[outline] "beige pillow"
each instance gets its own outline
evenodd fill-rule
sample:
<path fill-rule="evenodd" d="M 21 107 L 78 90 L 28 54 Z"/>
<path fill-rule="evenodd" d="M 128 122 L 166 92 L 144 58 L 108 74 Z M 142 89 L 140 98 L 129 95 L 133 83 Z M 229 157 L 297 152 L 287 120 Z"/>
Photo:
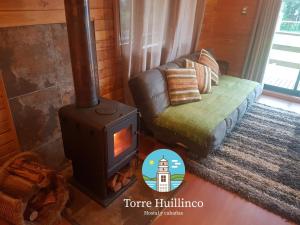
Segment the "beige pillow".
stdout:
<path fill-rule="evenodd" d="M 186 68 L 194 68 L 196 71 L 197 78 L 198 82 L 198 86 L 200 93 L 206 94 L 207 93 L 211 93 L 212 89 L 211 84 L 211 70 L 210 68 L 206 66 L 190 60 L 188 59 L 186 59 Z"/>
<path fill-rule="evenodd" d="M 191 69 L 180 68 L 176 69 L 167 69 L 166 71 L 166 75 L 168 88 L 168 92 L 171 105 L 178 105 L 191 102 L 200 101 L 201 100 L 201 96 L 198 87 L 198 83 L 195 69 Z"/>
<path fill-rule="evenodd" d="M 198 61 L 199 63 L 204 65 L 210 68 L 211 70 L 211 76 L 212 82 L 214 85 L 218 85 L 219 83 L 219 66 L 217 62 L 214 58 L 207 50 L 203 49 L 202 48 Z"/>

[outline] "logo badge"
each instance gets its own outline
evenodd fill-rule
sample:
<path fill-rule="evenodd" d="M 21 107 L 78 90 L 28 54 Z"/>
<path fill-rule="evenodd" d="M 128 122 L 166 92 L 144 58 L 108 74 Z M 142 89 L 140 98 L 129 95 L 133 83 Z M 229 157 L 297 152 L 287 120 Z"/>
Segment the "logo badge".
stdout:
<path fill-rule="evenodd" d="M 143 163 L 142 170 L 143 178 L 145 182 L 150 188 L 159 192 L 169 192 L 179 187 L 183 180 L 185 175 L 185 166 L 183 161 L 181 157 L 175 152 L 171 150 L 165 149 L 160 149 L 153 152 L 147 156 Z"/>

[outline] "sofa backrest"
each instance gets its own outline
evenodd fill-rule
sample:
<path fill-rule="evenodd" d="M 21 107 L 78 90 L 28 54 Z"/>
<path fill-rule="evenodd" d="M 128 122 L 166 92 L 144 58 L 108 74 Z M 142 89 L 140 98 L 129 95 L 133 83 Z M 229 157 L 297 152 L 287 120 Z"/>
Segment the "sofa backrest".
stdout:
<path fill-rule="evenodd" d="M 155 69 L 145 71 L 136 75 L 130 79 L 129 84 L 130 89 L 135 103 L 139 109 L 142 115 L 143 119 L 147 122 L 151 121 L 157 115 L 162 112 L 170 105 L 167 87 L 166 78 L 165 80 L 164 70 L 168 68 L 179 68 L 178 64 L 172 63 L 167 64 L 159 67 Z"/>

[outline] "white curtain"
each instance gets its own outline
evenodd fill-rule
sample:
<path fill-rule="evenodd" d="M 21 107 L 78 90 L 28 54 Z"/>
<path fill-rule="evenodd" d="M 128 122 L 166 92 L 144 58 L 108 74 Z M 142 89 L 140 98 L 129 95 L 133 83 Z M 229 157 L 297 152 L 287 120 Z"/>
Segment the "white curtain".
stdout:
<path fill-rule="evenodd" d="M 121 43 L 123 63 L 125 98 L 130 96 L 128 89 L 128 81 L 132 75 L 158 66 L 173 60 L 178 57 L 193 52 L 196 48 L 204 13 L 205 0 L 120 0 Z"/>
<path fill-rule="evenodd" d="M 260 0 L 259 3 L 257 15 L 253 32 L 248 52 L 243 70 L 243 77 L 250 80 L 253 80 L 258 82 L 262 82 L 268 59 L 277 22 L 278 16 L 280 11 L 282 0 Z"/>

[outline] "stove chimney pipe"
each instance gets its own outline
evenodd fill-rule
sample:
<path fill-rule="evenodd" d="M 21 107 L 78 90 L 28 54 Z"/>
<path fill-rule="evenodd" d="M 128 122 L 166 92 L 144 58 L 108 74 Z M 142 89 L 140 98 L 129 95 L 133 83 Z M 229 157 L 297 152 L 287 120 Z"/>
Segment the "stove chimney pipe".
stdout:
<path fill-rule="evenodd" d="M 88 0 L 65 0 L 65 10 L 68 34 L 73 75 L 74 84 L 75 88 L 76 102 L 77 107 L 83 108 L 84 107 L 91 107 L 97 105 L 99 100 L 98 100 L 96 83 L 98 74 L 96 62 L 94 34 L 92 34 L 91 30 L 91 26 L 89 4 Z"/>

